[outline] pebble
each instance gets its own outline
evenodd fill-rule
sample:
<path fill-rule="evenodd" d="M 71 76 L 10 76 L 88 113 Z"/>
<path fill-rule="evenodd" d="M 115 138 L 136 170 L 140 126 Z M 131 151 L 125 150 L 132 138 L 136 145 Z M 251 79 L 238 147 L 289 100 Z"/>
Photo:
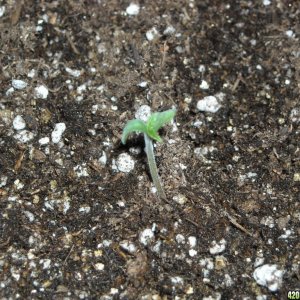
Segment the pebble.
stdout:
<path fill-rule="evenodd" d="M 216 113 L 221 107 L 221 106 L 218 101 L 216 97 L 214 96 L 207 96 L 197 102 L 197 108 L 199 111 L 203 111 L 207 112 Z"/>
<path fill-rule="evenodd" d="M 14 138 L 18 140 L 23 143 L 26 143 L 30 141 L 34 138 L 34 134 L 31 132 L 27 130 L 23 130 L 19 131 L 15 136 L 14 134 Z"/>
<path fill-rule="evenodd" d="M 52 142 L 56 144 L 61 140 L 62 135 L 66 129 L 66 127 L 65 123 L 59 123 L 55 124 L 55 127 L 52 133 L 51 134 Z"/>
<path fill-rule="evenodd" d="M 65 71 L 71 75 L 71 76 L 75 77 L 79 77 L 81 75 L 81 71 L 79 70 L 75 70 L 68 67 L 67 68 L 66 66 Z"/>
<path fill-rule="evenodd" d="M 138 4 L 134 3 L 130 3 L 130 4 L 126 9 L 126 13 L 129 15 L 133 15 L 131 16 L 137 15 L 139 14 L 140 8 Z"/>
<path fill-rule="evenodd" d="M 1 6 L 0 9 L 0 17 L 2 17 L 4 15 L 5 11 L 5 6 Z"/>
<path fill-rule="evenodd" d="M 12 95 L 15 90 L 13 87 L 11 87 L 6 91 L 5 95 L 8 96 Z"/>
<path fill-rule="evenodd" d="M 271 4 L 271 0 L 263 0 L 263 5 L 266 6 L 270 5 Z"/>
<path fill-rule="evenodd" d="M 117 169 L 121 172 L 128 173 L 134 169 L 135 162 L 134 161 L 130 155 L 126 153 L 123 153 L 119 155 L 117 159 L 116 164 Z"/>
<path fill-rule="evenodd" d="M 292 38 L 296 37 L 295 36 L 295 33 L 291 30 L 287 30 L 285 33 L 287 37 Z"/>
<path fill-rule="evenodd" d="M 147 81 L 143 81 L 139 83 L 138 86 L 144 88 L 146 88 L 148 86 L 148 82 Z"/>
<path fill-rule="evenodd" d="M 27 83 L 25 81 L 21 80 L 14 79 L 13 78 L 12 83 L 13 88 L 20 90 L 24 89 L 25 87 L 26 89 Z"/>
<path fill-rule="evenodd" d="M 265 216 L 267 217 L 263 217 L 260 222 L 260 224 L 267 226 L 270 228 L 274 228 L 275 224 L 274 218 L 271 216 Z"/>
<path fill-rule="evenodd" d="M 152 230 L 148 228 L 144 230 L 140 233 L 139 237 L 139 241 L 145 246 L 149 244 L 154 238 L 154 234 Z"/>
<path fill-rule="evenodd" d="M 280 288 L 282 284 L 282 280 L 284 273 L 284 271 L 279 269 L 278 265 L 274 264 L 266 264 L 264 265 L 259 267 L 254 270 L 253 276 L 256 282 L 260 285 L 267 287 L 271 292 L 275 292 L 280 289 Z"/>
<path fill-rule="evenodd" d="M 204 80 L 203 79 L 200 85 L 199 84 L 200 89 L 204 90 L 208 90 L 209 88 L 209 84 Z"/>
<path fill-rule="evenodd" d="M 32 222 L 36 219 L 35 218 L 34 214 L 29 211 L 24 211 L 25 216 L 28 218 L 30 222 Z"/>
<path fill-rule="evenodd" d="M 13 122 L 13 126 L 15 130 L 21 130 L 25 128 L 26 126 L 25 120 L 21 117 L 23 116 L 18 115 L 14 118 Z"/>
<path fill-rule="evenodd" d="M 184 205 L 187 201 L 187 199 L 184 195 L 181 194 L 177 195 L 173 196 L 173 197 L 172 199 L 177 203 L 181 205 Z"/>
<path fill-rule="evenodd" d="M 146 32 L 146 37 L 148 41 L 151 41 L 159 37 L 159 33 L 155 27 L 152 28 Z"/>
<path fill-rule="evenodd" d="M 188 239 L 188 241 L 190 248 L 194 248 L 196 246 L 197 242 L 197 240 L 195 236 L 189 236 Z"/>
<path fill-rule="evenodd" d="M 45 99 L 47 99 L 49 92 L 47 87 L 43 85 L 41 85 L 39 86 L 34 89 L 34 93 L 36 98 Z"/>
<path fill-rule="evenodd" d="M 83 177 L 88 177 L 89 175 L 89 174 L 86 167 L 85 168 L 86 164 L 82 164 L 84 165 L 78 165 L 73 168 L 73 169 L 76 174 L 78 178 Z"/>
<path fill-rule="evenodd" d="M 137 250 L 136 246 L 131 242 L 127 240 L 124 240 L 120 242 L 120 247 L 125 250 L 132 254 L 136 252 Z"/>
<path fill-rule="evenodd" d="M 81 213 L 89 213 L 91 211 L 91 207 L 89 206 L 84 206 L 80 207 L 78 211 Z"/>
<path fill-rule="evenodd" d="M 170 26 L 167 26 L 165 30 L 163 32 L 164 35 L 170 35 L 174 34 L 176 30 L 173 26 L 169 25 Z"/>
<path fill-rule="evenodd" d="M 141 105 L 143 106 L 140 106 L 137 110 L 135 114 L 135 118 L 141 120 L 145 122 L 147 122 L 148 119 L 151 114 L 151 110 L 150 106 L 146 105 Z"/>
<path fill-rule="evenodd" d="M 201 65 L 198 67 L 198 71 L 201 73 L 204 73 L 206 69 L 205 65 Z"/>
<path fill-rule="evenodd" d="M 96 263 L 95 265 L 95 269 L 98 271 L 103 271 L 105 267 L 106 266 L 102 263 Z"/>
<path fill-rule="evenodd" d="M 192 257 L 196 256 L 197 255 L 197 251 L 193 249 L 190 249 L 189 252 L 189 256 Z"/>
<path fill-rule="evenodd" d="M 44 137 L 40 139 L 39 140 L 39 144 L 41 145 L 45 145 L 49 143 L 50 141 L 49 137 Z"/>
<path fill-rule="evenodd" d="M 185 237 L 181 234 L 177 234 L 175 238 L 177 243 L 180 244 L 184 244 L 185 242 Z"/>
<path fill-rule="evenodd" d="M 219 242 L 213 241 L 211 244 L 211 248 L 210 246 L 209 251 L 212 255 L 221 253 L 222 252 L 225 250 L 226 246 L 227 243 L 225 239 L 221 239 Z"/>
<path fill-rule="evenodd" d="M 98 159 L 99 163 L 103 165 L 104 167 L 106 165 L 107 161 L 107 156 L 105 152 L 106 151 L 102 151 L 102 156 Z"/>

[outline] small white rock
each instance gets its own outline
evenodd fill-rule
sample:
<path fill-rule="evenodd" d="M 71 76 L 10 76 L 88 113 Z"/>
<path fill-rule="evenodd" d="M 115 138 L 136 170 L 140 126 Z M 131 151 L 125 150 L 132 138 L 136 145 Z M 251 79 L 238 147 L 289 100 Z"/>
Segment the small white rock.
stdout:
<path fill-rule="evenodd" d="M 148 82 L 147 81 L 143 81 L 139 83 L 138 86 L 144 88 L 146 88 L 148 84 Z"/>
<path fill-rule="evenodd" d="M 214 96 L 207 96 L 197 102 L 197 109 L 200 111 L 202 111 L 214 113 L 218 111 L 221 107 L 221 106 L 218 101 L 216 97 Z"/>
<path fill-rule="evenodd" d="M 146 246 L 147 245 L 154 239 L 154 234 L 152 230 L 148 228 L 146 229 L 141 232 L 139 236 L 139 240 L 142 244 Z"/>
<path fill-rule="evenodd" d="M 95 269 L 98 271 L 103 271 L 105 267 L 106 266 L 102 263 L 96 263 L 95 265 Z"/>
<path fill-rule="evenodd" d="M 14 182 L 14 184 L 17 190 L 19 190 L 23 188 L 24 186 L 24 184 L 18 179 L 17 178 Z"/>
<path fill-rule="evenodd" d="M 172 199 L 177 203 L 181 205 L 183 205 L 187 202 L 187 198 L 183 195 L 181 194 L 180 194 L 173 196 L 173 197 Z"/>
<path fill-rule="evenodd" d="M 199 87 L 200 87 L 200 89 L 204 90 L 208 90 L 209 88 L 209 84 L 204 80 L 202 80 L 202 81 Z"/>
<path fill-rule="evenodd" d="M 171 279 L 171 283 L 174 285 L 183 285 L 184 283 L 184 282 L 183 278 L 178 276 L 175 276 L 170 278 Z"/>
<path fill-rule="evenodd" d="M 39 144 L 41 145 L 45 145 L 49 143 L 50 141 L 49 137 L 44 137 L 40 139 L 39 140 Z"/>
<path fill-rule="evenodd" d="M 117 159 L 116 164 L 117 169 L 121 172 L 128 173 L 134 169 L 135 162 L 134 161 L 131 156 L 126 153 L 123 153 L 119 155 Z"/>
<path fill-rule="evenodd" d="M 100 164 L 105 165 L 106 165 L 107 161 L 107 156 L 105 152 L 106 151 L 102 151 L 102 155 L 98 160 Z"/>
<path fill-rule="evenodd" d="M 12 86 L 16 89 L 20 90 L 26 88 L 27 84 L 25 81 L 21 80 L 13 79 L 12 82 Z"/>
<path fill-rule="evenodd" d="M 12 95 L 15 90 L 13 87 L 11 87 L 6 91 L 5 95 L 8 96 Z"/>
<path fill-rule="evenodd" d="M 148 119 L 151 114 L 151 110 L 150 106 L 146 105 L 141 105 L 143 106 L 140 106 L 137 110 L 135 114 L 135 118 L 141 120 L 145 122 L 147 122 Z"/>
<path fill-rule="evenodd" d="M 71 76 L 75 77 L 79 77 L 81 75 L 81 71 L 79 70 L 75 70 L 68 67 L 67 68 L 66 66 L 65 71 L 71 75 Z"/>
<path fill-rule="evenodd" d="M 189 256 L 192 257 L 196 256 L 197 255 L 197 251 L 193 249 L 190 249 L 189 252 Z"/>
<path fill-rule="evenodd" d="M 27 74 L 27 75 L 29 78 L 33 78 L 36 74 L 36 71 L 33 69 L 31 69 Z"/>
<path fill-rule="evenodd" d="M 211 243 L 211 248 L 210 246 L 209 250 L 212 255 L 218 254 L 224 251 L 226 247 L 227 242 L 226 241 L 225 239 L 222 239 L 218 242 L 214 241 Z"/>
<path fill-rule="evenodd" d="M 120 243 L 120 247 L 125 250 L 132 254 L 136 252 L 137 250 L 136 246 L 131 242 L 127 240 L 122 241 Z"/>
<path fill-rule="evenodd" d="M 165 35 L 170 35 L 174 34 L 176 30 L 175 29 L 174 27 L 170 25 L 171 26 L 167 26 L 163 33 Z"/>
<path fill-rule="evenodd" d="M 41 86 L 36 87 L 34 91 L 35 97 L 38 98 L 43 99 L 47 99 L 49 92 L 47 87 L 43 85 L 39 85 Z"/>
<path fill-rule="evenodd" d="M 265 216 L 267 217 L 263 217 L 260 222 L 260 224 L 267 226 L 270 228 L 274 228 L 275 224 L 274 218 L 271 216 Z"/>
<path fill-rule="evenodd" d="M 253 276 L 256 282 L 260 285 L 267 287 L 270 291 L 275 292 L 281 287 L 282 283 L 282 278 L 285 272 L 284 271 L 279 269 L 279 267 L 275 264 L 266 264 L 264 265 L 259 267 L 254 270 Z"/>
<path fill-rule="evenodd" d="M 185 244 L 185 237 L 181 234 L 177 234 L 175 238 L 176 242 L 179 244 Z"/>
<path fill-rule="evenodd" d="M 81 213 L 89 213 L 91 209 L 91 207 L 89 206 L 84 206 L 80 207 L 78 211 Z"/>
<path fill-rule="evenodd" d="M 55 127 L 52 133 L 51 134 L 52 142 L 56 144 L 61 140 L 62 135 L 66 129 L 66 127 L 65 123 L 59 123 L 55 124 Z"/>
<path fill-rule="evenodd" d="M 5 11 L 5 6 L 1 6 L 0 9 L 0 17 L 2 17 L 4 15 Z"/>
<path fill-rule="evenodd" d="M 25 216 L 28 218 L 30 222 L 32 222 L 36 219 L 35 218 L 34 214 L 29 211 L 24 211 Z"/>
<path fill-rule="evenodd" d="M 190 248 L 194 248 L 196 246 L 197 242 L 197 238 L 194 236 L 189 236 L 188 239 L 188 241 Z"/>
<path fill-rule="evenodd" d="M 295 33 L 291 30 L 287 30 L 285 33 L 287 37 L 292 38 L 296 37 L 295 36 Z"/>
<path fill-rule="evenodd" d="M 85 162 L 82 166 L 80 165 L 75 166 L 73 169 L 75 172 L 78 178 L 83 177 L 88 177 L 89 175 L 89 174 L 86 167 L 84 166 L 86 166 Z"/>
<path fill-rule="evenodd" d="M 263 0 L 263 5 L 266 6 L 270 5 L 271 4 L 271 0 Z"/>
<path fill-rule="evenodd" d="M 155 27 L 152 28 L 146 32 L 146 37 L 148 41 L 151 41 L 159 37 L 159 33 Z"/>
<path fill-rule="evenodd" d="M 25 128 L 26 126 L 25 120 L 21 117 L 23 116 L 18 115 L 14 118 L 13 122 L 13 126 L 15 130 L 21 130 Z"/>
<path fill-rule="evenodd" d="M 201 73 L 204 73 L 206 69 L 205 65 L 201 64 L 203 65 L 201 65 L 198 67 L 198 71 Z"/>
<path fill-rule="evenodd" d="M 129 15 L 138 15 L 139 13 L 140 8 L 138 4 L 134 3 L 130 3 L 130 4 L 126 9 L 126 13 Z"/>
<path fill-rule="evenodd" d="M 18 140 L 23 143 L 26 143 L 30 141 L 34 138 L 34 134 L 31 132 L 27 130 L 23 130 L 19 131 L 15 136 L 14 134 L 14 138 Z"/>

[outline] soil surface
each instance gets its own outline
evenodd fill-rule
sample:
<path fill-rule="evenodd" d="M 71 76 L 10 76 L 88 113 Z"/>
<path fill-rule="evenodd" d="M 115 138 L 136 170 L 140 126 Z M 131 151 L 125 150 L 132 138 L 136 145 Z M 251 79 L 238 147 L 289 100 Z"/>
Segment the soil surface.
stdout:
<path fill-rule="evenodd" d="M 0 299 L 286 299 L 288 291 L 300 289 L 300 204 L 300 102 L 300 61 L 299 40 L 300 9 L 298 1 L 279 0 L 235 1 L 231 0 L 149 1 L 134 2 L 110 0 L 72 1 L 8 1 L 0 1 L 0 227 Z M 155 153 L 161 178 L 168 200 L 158 199 L 153 187 L 144 150 L 142 135 L 130 135 L 127 145 L 122 145 L 120 139 L 124 125 L 142 105 L 148 105 L 153 112 L 177 108 L 175 121 L 160 131 L 164 142 L 156 144 Z"/>

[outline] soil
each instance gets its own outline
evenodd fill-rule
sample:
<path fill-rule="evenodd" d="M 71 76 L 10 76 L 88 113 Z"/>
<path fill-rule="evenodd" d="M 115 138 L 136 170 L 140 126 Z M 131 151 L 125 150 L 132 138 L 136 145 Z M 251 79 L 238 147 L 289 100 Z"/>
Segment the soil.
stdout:
<path fill-rule="evenodd" d="M 136 2 L 137 8 L 128 1 L 18 1 L 0 1 L 0 64 L 0 154 L 0 299 L 286 299 L 288 291 L 300 289 L 300 226 L 300 168 L 299 39 L 300 10 L 298 1 L 279 0 L 235 1 L 231 0 L 149 1 Z M 155 154 L 161 178 L 168 200 L 158 199 L 153 188 L 147 164 L 142 135 L 131 135 L 126 145 L 122 145 L 120 139 L 123 127 L 141 105 L 149 105 L 153 111 L 162 111 L 173 107 L 177 109 L 176 121 L 160 131 L 165 143 L 156 143 Z M 131 172 L 121 172 L 117 165 L 120 155 L 126 153 L 135 162 Z M 214 111 L 200 108 L 200 102 L 207 96 L 214 96 L 220 107 Z M 276 274 L 261 274 L 266 280 L 256 278 L 254 272 L 264 266 L 277 268 Z"/>

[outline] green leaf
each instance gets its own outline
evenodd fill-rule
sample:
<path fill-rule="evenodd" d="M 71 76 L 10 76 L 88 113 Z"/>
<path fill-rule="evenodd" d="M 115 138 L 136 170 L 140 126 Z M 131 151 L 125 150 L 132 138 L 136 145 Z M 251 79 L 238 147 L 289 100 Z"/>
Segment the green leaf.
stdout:
<path fill-rule="evenodd" d="M 163 141 L 162 140 L 160 136 L 158 134 L 158 130 L 173 119 L 176 113 L 176 109 L 172 109 L 162 112 L 158 112 L 151 114 L 151 115 L 146 124 L 147 128 L 147 134 L 153 139 L 159 142 Z"/>
<path fill-rule="evenodd" d="M 133 132 L 140 132 L 148 134 L 147 133 L 147 129 L 146 125 L 143 121 L 136 119 L 128 121 L 126 125 L 123 130 L 122 137 L 122 143 L 125 144 L 127 139 L 128 135 Z"/>

